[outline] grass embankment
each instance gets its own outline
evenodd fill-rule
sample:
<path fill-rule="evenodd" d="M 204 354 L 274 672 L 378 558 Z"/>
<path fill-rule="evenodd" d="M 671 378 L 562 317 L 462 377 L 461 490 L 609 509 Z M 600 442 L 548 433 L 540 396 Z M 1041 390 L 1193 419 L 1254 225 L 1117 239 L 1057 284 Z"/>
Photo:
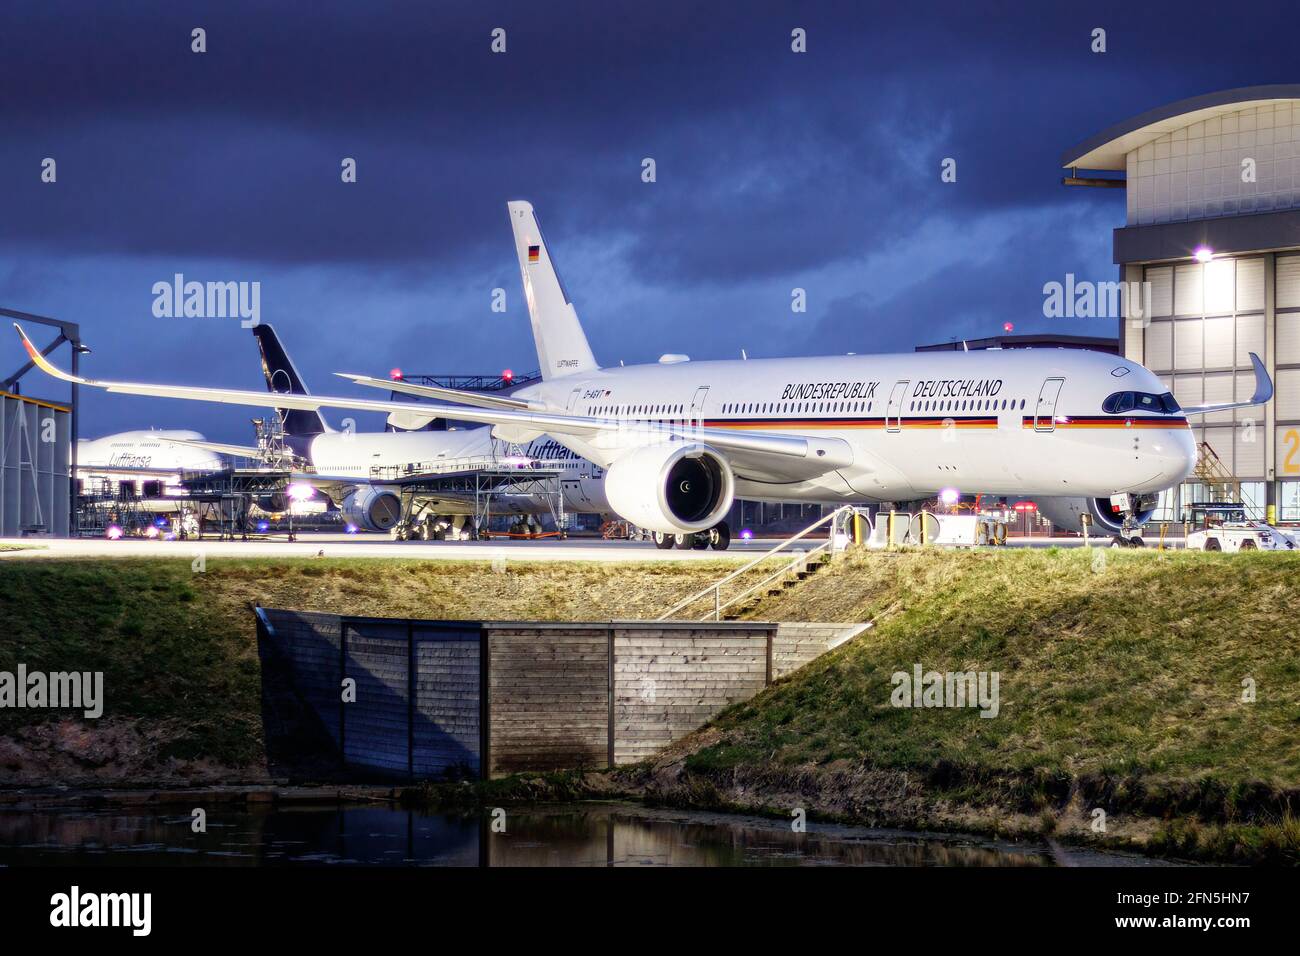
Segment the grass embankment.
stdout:
<path fill-rule="evenodd" d="M 359 559 L 210 559 L 203 573 L 194 572 L 188 559 L 53 559 L 0 561 L 0 670 L 13 672 L 21 662 L 31 671 L 103 671 L 107 703 L 100 721 L 73 720 L 67 711 L 0 709 L 0 782 L 30 781 L 45 775 L 51 784 L 116 775 L 122 783 L 139 782 L 142 774 L 181 775 L 208 767 L 210 779 L 222 779 L 230 767 L 255 767 L 263 757 L 259 669 L 252 605 L 349 614 L 450 619 L 590 619 L 655 616 L 682 597 L 735 568 L 731 562 L 691 562 L 616 564 L 511 561 L 495 571 L 490 563 Z"/>
<path fill-rule="evenodd" d="M 876 627 L 724 715 L 659 762 L 657 779 L 683 799 L 744 803 L 763 793 L 769 805 L 818 807 L 829 815 L 933 826 L 969 826 L 1006 832 L 1057 831 L 1088 840 L 1096 807 L 1108 814 L 1107 833 L 1138 844 L 1191 855 L 1300 858 L 1300 823 L 1290 813 L 1291 799 L 1300 817 L 1300 640 L 1295 623 L 1300 587 L 1300 556 L 1054 550 L 871 554 L 848 558 L 751 612 L 751 616 L 777 620 L 876 621 Z M 892 675 L 919 665 L 926 671 L 998 671 L 1001 711 L 989 720 L 970 709 L 916 709 L 891 706 Z M 1256 702 L 1242 702 L 1246 679 L 1254 682 Z"/>
<path fill-rule="evenodd" d="M 771 620 L 876 621 L 876 627 L 741 705 L 646 766 L 601 776 L 590 785 L 674 802 L 784 813 L 796 805 L 821 816 L 892 825 L 1058 835 L 1202 857 L 1297 860 L 1300 840 L 1290 801 L 1300 802 L 1300 640 L 1294 622 L 1300 583 L 1300 555 L 1008 550 L 983 552 L 877 553 L 848 557 L 751 610 L 749 617 Z M 311 559 L 209 561 L 205 573 L 193 573 L 188 562 L 156 559 L 0 561 L 0 670 L 103 670 L 108 701 L 104 720 L 89 723 L 44 711 L 0 711 L 0 782 L 43 770 L 47 782 L 105 782 L 104 774 L 118 767 L 120 783 L 204 779 L 194 768 L 211 763 L 219 782 L 263 760 L 259 675 L 251 604 L 382 616 L 578 619 L 651 616 L 735 567 L 730 563 L 599 564 L 511 562 L 501 574 L 486 563 Z M 927 671 L 998 671 L 999 716 L 983 720 L 976 711 L 891 707 L 892 675 L 917 664 Z M 1105 838 L 1090 830 L 1095 808 L 1108 815 Z M 1241 701 L 1246 678 L 1253 680 L 1256 702 Z"/>

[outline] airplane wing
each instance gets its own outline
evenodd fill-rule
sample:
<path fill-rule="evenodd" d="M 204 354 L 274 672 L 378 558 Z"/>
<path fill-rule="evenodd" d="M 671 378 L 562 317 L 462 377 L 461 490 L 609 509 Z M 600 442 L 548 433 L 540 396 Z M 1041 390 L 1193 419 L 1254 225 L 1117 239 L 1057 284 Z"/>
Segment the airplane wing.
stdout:
<path fill-rule="evenodd" d="M 193 447 L 225 455 L 247 458 L 257 458 L 261 452 L 257 447 L 211 441 L 204 439 L 162 439 L 172 444 Z"/>
<path fill-rule="evenodd" d="M 343 397 L 96 380 L 74 376 L 56 367 L 34 346 L 18 324 L 14 323 L 31 360 L 45 373 L 67 382 L 117 393 L 263 407 L 314 410 L 324 407 L 384 413 L 399 411 L 480 422 L 494 426 L 494 431 L 516 441 L 549 433 L 578 437 L 616 457 L 621 450 L 667 442 L 702 442 L 728 453 L 748 470 L 783 481 L 807 480 L 854 463 L 853 450 L 841 439 L 779 434 L 759 431 L 739 432 L 723 428 L 679 425 L 667 422 L 632 422 L 535 410 L 491 409 Z"/>
<path fill-rule="evenodd" d="M 339 376 L 359 384 L 421 397 L 454 402 L 477 407 L 526 410 L 532 407 L 528 401 L 500 396 L 494 396 L 443 387 L 419 385 L 399 380 L 393 380 L 349 373 L 334 373 Z"/>
<path fill-rule="evenodd" d="M 1274 393 L 1273 383 L 1257 353 L 1251 352 L 1250 356 L 1254 370 L 1256 382 L 1255 390 L 1250 400 L 1240 402 L 1183 406 L 1181 410 L 1184 415 L 1196 415 L 1260 405 L 1269 401 Z"/>

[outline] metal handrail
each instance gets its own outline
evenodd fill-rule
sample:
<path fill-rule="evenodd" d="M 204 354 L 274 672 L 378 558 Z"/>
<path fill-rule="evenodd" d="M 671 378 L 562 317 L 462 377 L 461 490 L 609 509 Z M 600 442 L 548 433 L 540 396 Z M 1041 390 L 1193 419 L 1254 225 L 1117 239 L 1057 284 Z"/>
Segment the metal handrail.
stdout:
<path fill-rule="evenodd" d="M 809 534 L 813 531 L 825 524 L 833 522 L 841 515 L 851 513 L 857 510 L 854 505 L 845 505 L 826 515 L 796 534 L 782 541 L 775 546 L 719 580 L 675 605 L 657 619 L 665 620 L 687 607 L 712 593 L 714 594 L 714 615 L 718 615 L 723 607 L 734 603 L 735 597 L 725 605 L 721 604 L 720 590 L 723 585 L 736 578 Z M 811 553 L 800 554 L 790 565 L 783 566 L 773 577 L 785 573 L 793 565 L 828 547 L 834 535 Z M 746 590 L 741 595 L 751 593 L 757 585 Z M 763 583 L 772 580 L 768 577 Z"/>
<path fill-rule="evenodd" d="M 715 606 L 711 615 L 707 614 L 700 621 L 711 619 L 719 620 L 722 611 L 741 601 L 756 591 L 800 567 L 805 567 L 812 558 L 824 551 L 828 550 L 833 542 L 833 537 L 829 539 L 810 551 L 798 554 L 791 562 L 772 574 L 733 596 L 725 602 L 720 602 L 720 594 L 715 594 Z"/>

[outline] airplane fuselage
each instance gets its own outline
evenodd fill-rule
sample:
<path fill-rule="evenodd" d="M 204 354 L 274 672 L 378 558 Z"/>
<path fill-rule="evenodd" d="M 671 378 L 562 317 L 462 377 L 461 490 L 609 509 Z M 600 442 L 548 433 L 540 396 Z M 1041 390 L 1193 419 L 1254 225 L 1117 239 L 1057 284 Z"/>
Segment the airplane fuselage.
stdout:
<path fill-rule="evenodd" d="M 625 421 L 678 423 L 687 436 L 691 426 L 839 438 L 852 450 L 852 463 L 811 480 L 788 480 L 735 467 L 737 496 L 804 501 L 913 500 L 953 487 L 964 493 L 1087 496 L 1158 492 L 1185 479 L 1195 463 L 1195 444 L 1185 416 L 1162 410 L 1107 414 L 1102 403 L 1117 391 L 1162 396 L 1168 389 L 1145 367 L 1113 355 L 1072 349 L 1023 349 L 731 361 L 682 362 L 612 368 L 548 380 L 515 393 L 566 413 Z M 619 449 L 573 436 L 556 435 L 570 450 L 608 468 Z"/>
<path fill-rule="evenodd" d="M 323 475 L 355 478 L 359 482 L 372 480 L 378 485 L 407 466 L 421 465 L 450 470 L 479 467 L 503 460 L 502 444 L 493 441 L 489 426 L 450 430 L 398 432 L 330 432 L 313 437 L 306 451 L 314 470 Z M 552 439 L 541 438 L 520 446 L 519 456 L 536 462 L 539 470 L 558 472 L 565 508 L 570 512 L 601 513 L 609 511 L 603 492 L 603 470 Z M 546 514 L 547 502 L 533 495 L 498 495 L 494 503 L 494 510 L 523 514 Z M 473 496 L 468 499 L 446 499 L 437 510 L 452 514 L 474 514 Z"/>
<path fill-rule="evenodd" d="M 199 432 L 187 430 L 136 430 L 109 435 L 98 439 L 83 439 L 78 442 L 78 478 L 101 477 L 127 481 L 133 478 L 130 472 L 141 472 L 137 481 L 153 478 L 164 480 L 170 485 L 178 484 L 180 470 L 214 470 L 221 467 L 221 457 L 214 452 L 184 444 L 184 442 L 204 439 Z"/>

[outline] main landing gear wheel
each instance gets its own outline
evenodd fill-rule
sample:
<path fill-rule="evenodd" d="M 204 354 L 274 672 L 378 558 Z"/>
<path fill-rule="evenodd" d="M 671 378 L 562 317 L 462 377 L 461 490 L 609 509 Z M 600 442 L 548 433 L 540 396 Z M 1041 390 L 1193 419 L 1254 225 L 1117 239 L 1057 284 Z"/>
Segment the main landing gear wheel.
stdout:
<path fill-rule="evenodd" d="M 705 550 L 709 547 L 711 540 L 711 531 L 709 532 L 702 532 L 694 534 L 691 547 L 696 550 Z"/>
<path fill-rule="evenodd" d="M 653 533 L 653 539 L 657 548 L 666 550 L 674 548 L 675 540 L 675 536 L 657 531 Z"/>
<path fill-rule="evenodd" d="M 719 551 L 728 549 L 731 538 L 729 527 L 725 522 L 721 522 L 708 531 L 709 542 L 712 548 Z"/>
<path fill-rule="evenodd" d="M 1139 536 L 1134 536 L 1129 539 L 1129 545 L 1134 548 L 1141 548 L 1145 547 L 1145 541 Z"/>
<path fill-rule="evenodd" d="M 679 534 L 673 534 L 674 544 L 676 548 L 683 550 L 688 550 L 692 548 L 694 544 L 694 534 Z"/>

